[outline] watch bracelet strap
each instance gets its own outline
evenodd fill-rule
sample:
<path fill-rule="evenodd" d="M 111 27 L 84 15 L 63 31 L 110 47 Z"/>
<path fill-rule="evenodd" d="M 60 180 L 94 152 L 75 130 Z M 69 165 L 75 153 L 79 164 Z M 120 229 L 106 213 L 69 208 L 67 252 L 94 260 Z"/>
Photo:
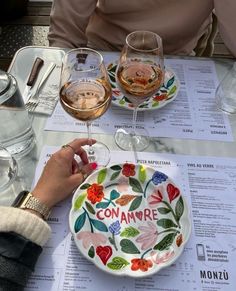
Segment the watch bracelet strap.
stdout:
<path fill-rule="evenodd" d="M 35 211 L 41 214 L 42 215 L 44 220 L 47 220 L 49 216 L 51 211 L 50 208 L 45 205 L 35 197 L 29 192 L 28 195 L 30 195 L 30 196 L 25 203 L 24 203 L 19 207 L 22 209 L 30 209 Z"/>

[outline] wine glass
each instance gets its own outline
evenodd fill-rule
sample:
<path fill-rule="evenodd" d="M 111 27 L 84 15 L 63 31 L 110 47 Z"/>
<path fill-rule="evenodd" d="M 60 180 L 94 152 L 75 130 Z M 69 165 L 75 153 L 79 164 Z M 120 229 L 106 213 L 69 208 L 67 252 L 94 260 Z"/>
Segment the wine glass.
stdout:
<path fill-rule="evenodd" d="M 91 139 L 91 122 L 104 114 L 110 105 L 112 95 L 112 91 L 107 72 L 104 64 L 102 55 L 98 52 L 94 50 L 86 48 L 79 48 L 68 51 L 65 55 L 63 59 L 60 82 L 60 102 L 65 111 L 75 118 L 82 121 L 86 122 L 87 127 L 88 139 Z M 101 142 L 97 142 L 93 145 L 85 146 L 88 156 L 89 162 L 96 162 L 100 166 L 105 166 L 109 163 L 110 157 L 110 152 L 107 146 Z"/>
<path fill-rule="evenodd" d="M 130 133 L 123 129 L 118 129 L 115 135 L 115 140 L 117 144 L 121 149 L 143 151 L 149 144 L 149 135 L 146 129 L 136 125 L 138 107 L 145 101 L 152 97 L 162 85 L 164 78 L 164 66 L 162 40 L 160 36 L 152 32 L 146 31 L 135 31 L 126 36 L 126 42 L 120 56 L 117 67 L 116 74 L 116 82 L 118 87 L 124 95 L 132 103 L 134 108 L 133 113 L 132 131 Z"/>

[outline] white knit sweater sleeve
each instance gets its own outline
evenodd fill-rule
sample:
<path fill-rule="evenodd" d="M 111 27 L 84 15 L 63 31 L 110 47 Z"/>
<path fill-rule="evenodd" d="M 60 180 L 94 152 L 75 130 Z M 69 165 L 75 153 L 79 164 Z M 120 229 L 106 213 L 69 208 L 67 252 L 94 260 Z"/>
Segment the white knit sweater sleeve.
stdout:
<path fill-rule="evenodd" d="M 51 234 L 51 230 L 48 224 L 44 221 L 35 215 L 29 212 L 25 211 L 21 209 L 10 207 L 0 206 L 1 219 L 0 220 L 0 232 L 14 232 L 22 236 L 43 247 L 48 240 Z"/>

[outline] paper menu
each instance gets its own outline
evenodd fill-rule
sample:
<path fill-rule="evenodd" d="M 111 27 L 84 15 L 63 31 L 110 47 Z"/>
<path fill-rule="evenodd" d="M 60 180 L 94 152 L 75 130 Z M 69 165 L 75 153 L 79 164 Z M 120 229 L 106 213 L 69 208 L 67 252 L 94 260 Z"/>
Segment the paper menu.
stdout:
<path fill-rule="evenodd" d="M 156 110 L 138 112 L 138 125 L 146 128 L 151 136 L 156 137 L 167 137 L 206 140 L 233 141 L 231 129 L 227 115 L 218 110 L 215 103 L 215 93 L 218 83 L 214 62 L 209 61 L 174 59 L 165 59 L 165 65 L 173 69 L 176 73 L 180 81 L 181 86 L 178 95 L 175 100 L 164 107 Z M 113 134 L 120 127 L 130 129 L 132 122 L 132 111 L 116 106 L 112 105 L 104 115 L 99 119 L 92 122 L 92 133 L 100 133 Z M 86 132 L 86 127 L 84 123 L 74 119 L 64 112 L 59 102 L 53 114 L 46 122 L 45 130 Z M 114 56 L 108 55 L 104 54 L 106 63 L 114 61 Z"/>
<path fill-rule="evenodd" d="M 52 291 L 67 290 L 87 290 L 91 291 L 102 290 L 128 291 L 145 290 L 202 290 L 206 291 L 215 290 L 236 290 L 236 279 L 234 273 L 236 262 L 236 205 L 235 201 L 236 179 L 236 159 L 198 157 L 151 153 L 142 153 L 142 163 L 151 165 L 157 169 L 166 173 L 179 185 L 191 209 L 192 225 L 192 234 L 181 257 L 171 266 L 162 270 L 154 276 L 140 279 L 136 279 L 125 277 L 116 277 L 101 271 L 91 263 L 80 255 L 74 243 L 68 228 L 68 216 L 70 208 L 70 199 L 55 207 L 49 222 L 52 228 L 53 234 L 38 262 L 35 273 L 30 279 L 27 290 L 48 290 Z M 134 160 L 132 153 L 122 151 L 122 157 L 116 152 L 112 152 L 111 164 Z M 52 147 L 44 147 L 36 173 L 36 180 L 41 171 L 45 161 L 56 148 Z"/>

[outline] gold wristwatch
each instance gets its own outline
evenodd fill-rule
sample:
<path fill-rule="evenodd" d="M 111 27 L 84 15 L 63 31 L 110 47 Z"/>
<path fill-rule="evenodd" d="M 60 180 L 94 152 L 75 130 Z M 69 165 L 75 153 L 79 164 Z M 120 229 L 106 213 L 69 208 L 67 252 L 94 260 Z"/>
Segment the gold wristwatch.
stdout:
<path fill-rule="evenodd" d="M 22 191 L 16 198 L 12 205 L 14 207 L 22 209 L 30 209 L 35 211 L 42 215 L 43 219 L 46 220 L 47 220 L 49 216 L 51 211 L 49 207 L 44 204 L 35 197 L 28 191 Z"/>

